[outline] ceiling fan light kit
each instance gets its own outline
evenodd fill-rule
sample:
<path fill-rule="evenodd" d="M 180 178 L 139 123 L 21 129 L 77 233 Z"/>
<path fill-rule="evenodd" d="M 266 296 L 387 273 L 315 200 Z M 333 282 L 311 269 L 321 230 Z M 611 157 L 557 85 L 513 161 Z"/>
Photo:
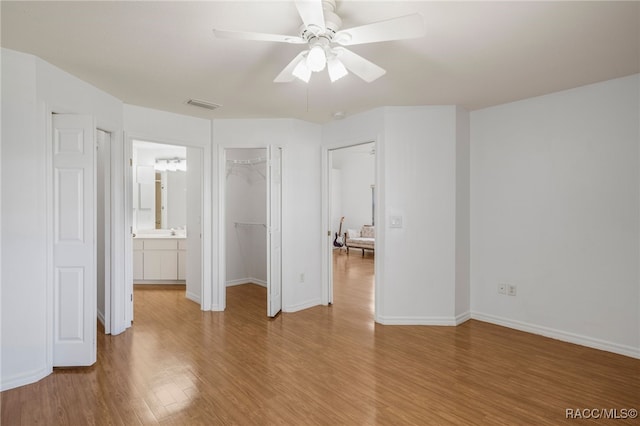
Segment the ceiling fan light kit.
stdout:
<path fill-rule="evenodd" d="M 336 4 L 335 0 L 295 0 L 296 8 L 303 22 L 299 36 L 268 34 L 214 29 L 214 34 L 220 38 L 280 42 L 296 44 L 308 44 L 308 49 L 298 54 L 273 81 L 279 83 L 290 82 L 297 78 L 308 83 L 313 72 L 322 72 L 326 67 L 332 83 L 351 72 L 369 83 L 385 74 L 385 70 L 342 46 L 415 38 L 423 36 L 425 32 L 424 21 L 421 15 L 417 13 L 342 30 L 342 20 L 335 12 Z"/>

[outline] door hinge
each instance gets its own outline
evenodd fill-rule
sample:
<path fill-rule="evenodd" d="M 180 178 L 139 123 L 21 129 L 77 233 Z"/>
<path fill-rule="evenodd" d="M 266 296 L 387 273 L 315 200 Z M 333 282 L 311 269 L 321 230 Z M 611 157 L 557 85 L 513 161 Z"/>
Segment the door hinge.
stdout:
<path fill-rule="evenodd" d="M 129 161 L 130 167 L 132 167 L 132 158 L 130 158 Z"/>
<path fill-rule="evenodd" d="M 132 293 L 130 296 L 130 300 L 133 301 L 133 296 Z"/>
<path fill-rule="evenodd" d="M 330 236 L 331 236 L 331 230 L 329 230 L 328 232 L 327 230 L 327 235 Z"/>

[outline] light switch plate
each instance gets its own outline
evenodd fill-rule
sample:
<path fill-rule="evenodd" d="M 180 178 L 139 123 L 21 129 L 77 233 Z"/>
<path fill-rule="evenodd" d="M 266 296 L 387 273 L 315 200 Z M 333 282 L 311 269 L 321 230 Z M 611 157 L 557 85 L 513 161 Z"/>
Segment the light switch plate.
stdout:
<path fill-rule="evenodd" d="M 403 226 L 403 220 L 402 216 L 390 216 L 390 227 L 393 228 L 402 228 Z"/>

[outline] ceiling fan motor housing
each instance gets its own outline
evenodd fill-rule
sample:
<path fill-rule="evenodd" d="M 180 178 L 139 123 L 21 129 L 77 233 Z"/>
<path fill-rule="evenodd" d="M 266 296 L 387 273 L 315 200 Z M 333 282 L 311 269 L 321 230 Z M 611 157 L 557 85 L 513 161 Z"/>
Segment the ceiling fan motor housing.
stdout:
<path fill-rule="evenodd" d="M 323 0 L 322 4 L 323 6 L 323 12 L 325 24 L 325 28 L 319 28 L 314 25 L 310 26 L 306 26 L 303 24 L 300 28 L 300 37 L 304 39 L 311 44 L 314 38 L 323 38 L 330 42 L 332 41 L 334 36 L 340 29 L 342 25 L 342 20 L 335 12 L 336 5 L 334 0 Z"/>

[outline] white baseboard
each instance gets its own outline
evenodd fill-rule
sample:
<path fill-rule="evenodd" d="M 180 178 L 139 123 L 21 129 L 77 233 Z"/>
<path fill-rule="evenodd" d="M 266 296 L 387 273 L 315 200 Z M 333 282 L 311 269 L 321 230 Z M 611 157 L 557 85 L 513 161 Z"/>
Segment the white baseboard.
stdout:
<path fill-rule="evenodd" d="M 250 277 L 248 278 L 243 278 L 239 279 L 229 280 L 226 283 L 226 287 L 236 286 L 237 285 L 250 284 L 254 284 L 259 285 L 263 287 L 267 287 L 267 283 L 266 281 L 255 278 Z"/>
<path fill-rule="evenodd" d="M 99 310 L 97 310 L 97 317 L 100 322 L 103 326 L 105 326 L 105 322 L 104 313 Z"/>
<path fill-rule="evenodd" d="M 470 311 L 466 311 L 466 312 L 460 314 L 455 317 L 455 325 L 459 325 L 471 319 L 471 313 Z"/>
<path fill-rule="evenodd" d="M 640 359 L 640 348 L 636 348 L 586 336 L 542 326 L 488 314 L 477 312 L 471 312 L 471 318 L 477 320 L 494 324 L 559 340 L 592 348 Z"/>
<path fill-rule="evenodd" d="M 458 317 L 432 317 L 410 316 L 380 316 L 376 315 L 375 321 L 383 325 L 417 325 L 440 326 L 454 326 L 458 325 Z"/>
<path fill-rule="evenodd" d="M 312 299 L 312 300 L 297 304 L 293 305 L 291 305 L 283 306 L 282 311 L 287 313 L 291 313 L 300 311 L 306 309 L 321 305 L 321 300 L 319 299 Z"/>
<path fill-rule="evenodd" d="M 225 310 L 223 309 L 222 309 L 220 305 L 211 305 L 210 311 L 213 312 L 222 312 Z"/>
<path fill-rule="evenodd" d="M 38 381 L 51 374 L 53 370 L 46 368 L 44 368 L 33 372 L 12 377 L 9 378 L 0 382 L 0 391 L 4 391 L 26 385 L 34 383 Z"/>
<path fill-rule="evenodd" d="M 177 284 L 182 285 L 186 285 L 186 280 L 136 280 L 132 283 L 135 285 L 175 285 Z"/>
<path fill-rule="evenodd" d="M 190 300 L 199 304 L 201 304 L 201 300 L 200 296 L 197 295 L 188 291 L 185 293 L 185 297 Z"/>

